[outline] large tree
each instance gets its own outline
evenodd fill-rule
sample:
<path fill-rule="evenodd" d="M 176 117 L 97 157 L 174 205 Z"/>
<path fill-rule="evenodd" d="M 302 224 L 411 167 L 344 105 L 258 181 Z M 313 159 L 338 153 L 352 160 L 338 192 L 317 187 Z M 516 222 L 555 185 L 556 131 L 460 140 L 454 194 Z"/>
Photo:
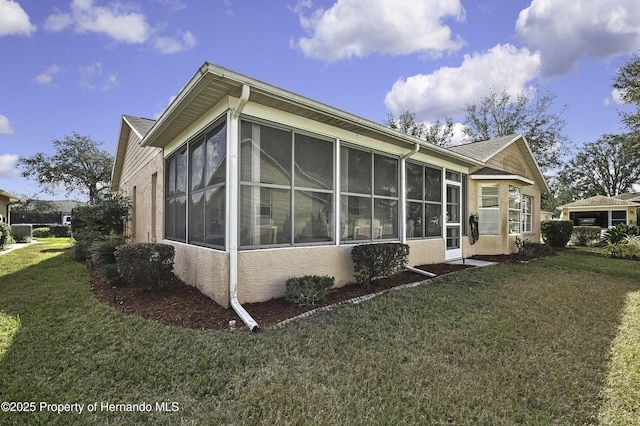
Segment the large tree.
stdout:
<path fill-rule="evenodd" d="M 93 141 L 90 137 L 81 135 L 77 133 L 73 133 L 62 140 L 53 140 L 55 155 L 49 155 L 41 152 L 29 157 L 20 157 L 17 164 L 22 170 L 22 177 L 34 180 L 47 192 L 53 194 L 58 186 L 63 186 L 68 193 L 76 191 L 87 194 L 91 203 L 95 201 L 99 194 L 107 188 L 113 163 L 113 156 L 109 153 L 98 148 L 100 143 Z"/>
<path fill-rule="evenodd" d="M 630 59 L 629 62 L 619 69 L 614 79 L 613 87 L 618 90 L 621 98 L 624 103 L 636 105 L 636 111 L 632 113 L 621 112 L 622 119 L 625 124 L 632 131 L 640 132 L 640 54 L 637 54 L 634 58 Z"/>
<path fill-rule="evenodd" d="M 557 175 L 558 186 L 571 188 L 574 199 L 579 199 L 597 195 L 612 196 L 631 191 L 634 184 L 640 183 L 640 151 L 637 133 L 621 135 L 603 135 L 599 140 L 585 144 L 580 150 L 565 166 Z"/>
<path fill-rule="evenodd" d="M 554 112 L 555 95 L 544 91 L 538 91 L 534 96 L 523 92 L 514 96 L 505 89 L 500 93 L 493 89 L 477 103 L 473 103 L 465 105 L 465 134 L 473 141 L 481 141 L 513 134 L 524 134 L 539 165 L 545 170 L 559 165 L 563 146 L 567 140 L 567 136 L 563 133 L 565 122 L 562 116 L 566 107 L 562 107 Z"/>
<path fill-rule="evenodd" d="M 385 125 L 391 128 L 416 137 L 434 145 L 441 146 L 447 146 L 451 145 L 453 137 L 453 120 L 447 117 L 444 123 L 437 119 L 434 123 L 416 122 L 415 113 L 405 109 L 399 116 L 389 113 Z"/>

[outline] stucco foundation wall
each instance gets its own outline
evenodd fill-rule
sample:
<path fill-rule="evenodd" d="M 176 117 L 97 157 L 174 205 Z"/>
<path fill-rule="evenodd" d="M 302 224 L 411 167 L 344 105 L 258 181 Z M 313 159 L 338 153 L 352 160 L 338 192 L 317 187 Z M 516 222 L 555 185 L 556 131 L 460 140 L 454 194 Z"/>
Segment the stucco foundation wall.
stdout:
<path fill-rule="evenodd" d="M 445 241 L 442 239 L 432 239 L 430 240 L 411 240 L 407 241 L 409 248 L 409 259 L 408 266 L 417 266 L 427 264 L 441 263 L 445 262 Z"/>
<path fill-rule="evenodd" d="M 187 284 L 194 286 L 199 289 L 202 293 L 211 298 L 225 308 L 229 308 L 229 267 L 228 256 L 227 252 L 165 240 L 164 243 L 170 244 L 175 247 L 174 270 L 175 275 Z"/>
<path fill-rule="evenodd" d="M 241 303 L 252 303 L 282 297 L 285 291 L 285 282 L 289 277 L 308 275 L 327 275 L 335 277 L 335 286 L 340 287 L 354 280 L 352 262 L 350 256 L 352 246 L 316 246 L 312 247 L 301 247 L 243 251 L 238 252 L 238 298 Z"/>

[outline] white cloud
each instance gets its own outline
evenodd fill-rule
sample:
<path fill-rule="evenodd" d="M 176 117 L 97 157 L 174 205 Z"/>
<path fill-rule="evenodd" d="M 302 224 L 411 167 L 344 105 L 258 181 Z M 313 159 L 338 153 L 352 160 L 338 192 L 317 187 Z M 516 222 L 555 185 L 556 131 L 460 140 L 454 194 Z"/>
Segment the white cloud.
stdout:
<path fill-rule="evenodd" d="M 78 83 L 80 86 L 87 90 L 99 90 L 106 91 L 110 90 L 118 85 L 117 75 L 112 73 L 105 76 L 103 69 L 103 66 L 99 61 L 90 65 L 80 68 L 80 79 Z"/>
<path fill-rule="evenodd" d="M 14 154 L 0 154 L 0 177 L 6 178 L 9 177 L 15 177 L 19 175 L 19 171 L 17 165 L 18 155 Z"/>
<path fill-rule="evenodd" d="M 393 55 L 404 55 L 417 52 L 439 55 L 443 52 L 457 50 L 465 44 L 458 36 L 454 36 L 449 26 L 443 23 L 445 18 L 464 20 L 464 10 L 459 0 L 340 0 L 327 10 L 319 9 L 308 14 L 311 7 L 310 0 L 301 0 L 292 10 L 299 15 L 300 24 L 311 36 L 299 38 L 296 44 L 307 56 L 327 61 L 334 61 L 356 57 L 363 57 L 375 52 Z"/>
<path fill-rule="evenodd" d="M 466 55 L 459 68 L 443 67 L 430 74 L 421 74 L 398 80 L 385 97 L 385 104 L 392 113 L 398 114 L 407 109 L 415 113 L 417 119 L 428 121 L 459 115 L 466 104 L 480 100 L 492 89 L 505 90 L 513 94 L 530 90 L 527 84 L 539 75 L 540 58 L 538 54 L 506 44 L 498 45 L 486 52 Z"/>
<path fill-rule="evenodd" d="M 37 27 L 31 23 L 28 15 L 20 5 L 19 3 L 11 0 L 0 0 L 0 37 L 7 35 L 31 35 L 31 33 L 36 31 Z"/>
<path fill-rule="evenodd" d="M 59 13 L 50 15 L 45 23 L 45 28 L 51 31 L 60 31 L 72 27 L 76 32 L 83 33 L 90 32 L 104 34 L 117 41 L 134 44 L 144 43 L 149 39 L 151 31 L 144 15 L 136 12 L 119 2 L 113 2 L 106 6 L 95 6 L 93 0 L 72 0 L 69 13 Z"/>
<path fill-rule="evenodd" d="M 516 30 L 519 36 L 531 49 L 539 51 L 541 56 L 541 74 L 546 77 L 565 74 L 575 70 L 580 59 L 585 56 L 592 56 L 598 58 L 605 58 L 621 54 L 635 52 L 640 46 L 640 2 L 636 0 L 594 0 L 586 1 L 564 0 L 533 0 L 530 6 L 520 12 L 516 25 Z"/>
<path fill-rule="evenodd" d="M 45 85 L 49 85 L 53 83 L 53 79 L 55 75 L 59 73 L 61 69 L 59 66 L 54 64 L 55 65 L 50 66 L 46 71 L 36 76 L 35 80 L 38 84 Z"/>
<path fill-rule="evenodd" d="M 196 44 L 196 37 L 189 31 L 182 33 L 177 37 L 170 37 L 162 36 L 155 39 L 154 48 L 164 54 L 171 54 L 189 50 L 193 48 Z"/>
<path fill-rule="evenodd" d="M 604 99 L 603 104 L 606 107 L 608 107 L 615 103 L 616 104 L 621 105 L 625 104 L 624 100 L 622 98 L 622 92 L 618 89 L 612 89 L 611 96 Z"/>
<path fill-rule="evenodd" d="M 10 124 L 8 119 L 5 115 L 0 115 L 0 134 L 5 134 L 9 135 L 14 134 L 14 130 Z"/>

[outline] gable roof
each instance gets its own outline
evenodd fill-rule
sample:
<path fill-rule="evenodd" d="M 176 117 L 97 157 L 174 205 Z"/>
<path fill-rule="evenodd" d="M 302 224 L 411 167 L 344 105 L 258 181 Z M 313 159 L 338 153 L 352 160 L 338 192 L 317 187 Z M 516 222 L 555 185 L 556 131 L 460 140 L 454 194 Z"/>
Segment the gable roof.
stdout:
<path fill-rule="evenodd" d="M 151 119 L 126 115 L 122 115 L 119 136 L 116 153 L 112 169 L 111 178 L 112 178 L 111 187 L 113 191 L 118 188 L 126 151 L 126 148 L 132 131 L 140 141 L 146 136 L 155 123 L 156 121 Z"/>
<path fill-rule="evenodd" d="M 621 207 L 635 206 L 640 207 L 640 203 L 619 199 L 619 198 L 603 196 L 604 195 L 598 195 L 591 197 L 566 204 L 557 207 L 558 209 L 580 207 L 608 207 L 623 206 Z"/>
<path fill-rule="evenodd" d="M 510 146 L 515 144 L 519 149 L 524 159 L 534 176 L 534 180 L 539 184 L 542 192 L 550 192 L 550 189 L 542 172 L 539 167 L 524 135 L 518 135 L 512 134 L 488 140 L 469 143 L 450 147 L 450 150 L 485 163 L 492 158 Z M 520 179 L 528 180 L 525 176 Z"/>
<path fill-rule="evenodd" d="M 174 139 L 213 106 L 228 96 L 239 98 L 244 85 L 249 87 L 249 101 L 286 112 L 358 134 L 409 149 L 414 148 L 416 144 L 420 146 L 421 151 L 433 156 L 466 166 L 483 166 L 478 160 L 426 142 L 420 139 L 319 102 L 210 63 L 205 62 L 162 114 L 142 140 L 141 146 L 164 147 Z"/>
<path fill-rule="evenodd" d="M 612 198 L 623 200 L 630 201 L 640 202 L 640 193 L 636 192 L 632 192 L 634 193 L 624 193 L 613 196 Z"/>

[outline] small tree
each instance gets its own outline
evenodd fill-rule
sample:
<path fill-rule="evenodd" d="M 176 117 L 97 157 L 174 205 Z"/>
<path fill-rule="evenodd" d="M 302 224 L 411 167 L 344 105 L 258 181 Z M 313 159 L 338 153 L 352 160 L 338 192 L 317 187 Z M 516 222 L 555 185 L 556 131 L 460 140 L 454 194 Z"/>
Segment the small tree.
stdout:
<path fill-rule="evenodd" d="M 416 121 L 415 113 L 405 109 L 397 118 L 390 112 L 385 125 L 391 128 L 418 138 L 435 145 L 444 147 L 451 145 L 454 136 L 453 127 L 453 120 L 450 118 L 446 118 L 444 123 L 438 120 L 431 124 Z"/>
<path fill-rule="evenodd" d="M 545 169 L 559 165 L 563 145 L 568 139 L 563 133 L 565 122 L 562 116 L 566 107 L 562 107 L 558 112 L 553 111 L 555 96 L 548 92 L 539 92 L 535 97 L 523 92 L 514 96 L 505 89 L 499 93 L 493 90 L 477 103 L 471 103 L 466 106 L 465 133 L 474 141 L 481 141 L 514 134 L 524 134 L 536 159 L 541 168 Z"/>
<path fill-rule="evenodd" d="M 110 179 L 113 162 L 113 157 L 110 153 L 98 149 L 100 143 L 93 141 L 90 137 L 74 133 L 69 136 L 65 136 L 64 140 L 53 140 L 55 152 L 52 156 L 41 152 L 29 157 L 19 157 L 17 164 L 22 170 L 22 176 L 36 181 L 46 192 L 54 193 L 57 186 L 61 185 L 65 187 L 68 193 L 78 191 L 88 194 L 90 203 L 94 202 L 102 191 L 107 188 Z"/>

